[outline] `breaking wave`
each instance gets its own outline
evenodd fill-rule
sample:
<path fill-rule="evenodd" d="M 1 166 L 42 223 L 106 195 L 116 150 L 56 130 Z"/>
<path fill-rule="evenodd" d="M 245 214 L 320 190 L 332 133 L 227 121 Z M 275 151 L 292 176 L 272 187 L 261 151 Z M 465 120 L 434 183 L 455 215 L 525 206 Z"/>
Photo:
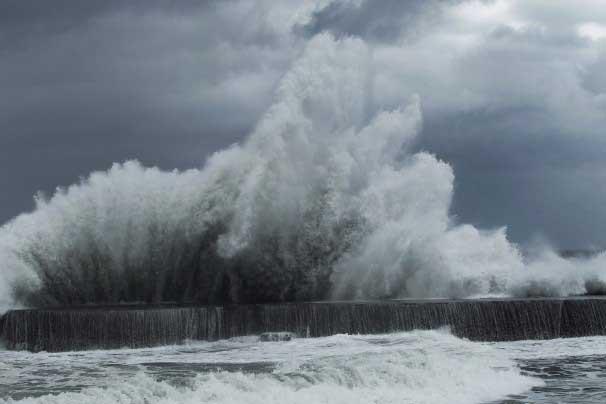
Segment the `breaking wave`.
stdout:
<path fill-rule="evenodd" d="M 493 346 L 465 341 L 439 331 L 419 331 L 377 336 L 349 336 L 343 335 L 314 339 L 297 339 L 287 342 L 255 343 L 226 340 L 205 349 L 208 344 L 194 345 L 173 353 L 171 347 L 157 348 L 144 351 L 97 351 L 78 357 L 74 354 L 38 354 L 35 360 L 16 353 L 6 365 L 7 383 L 14 382 L 23 389 L 22 395 L 31 396 L 31 386 L 40 381 L 33 369 L 62 369 L 56 380 L 45 380 L 39 388 L 47 394 L 34 397 L 0 399 L 0 404 L 16 403 L 147 403 L 368 403 L 463 404 L 492 402 L 512 394 L 520 394 L 544 383 L 539 379 L 524 375 L 508 351 Z M 198 371 L 191 375 L 176 364 L 187 364 Z M 121 363 L 121 368 L 111 368 L 107 364 Z M 24 379 L 33 383 L 23 383 Z"/>
<path fill-rule="evenodd" d="M 372 114 L 367 102 L 372 85 L 372 57 L 364 42 L 354 39 L 336 40 L 325 34 L 312 39 L 301 57 L 284 77 L 277 91 L 275 101 L 246 140 L 211 156 L 202 169 L 166 172 L 130 161 L 93 174 L 75 185 L 57 191 L 51 198 L 37 197 L 35 211 L 18 217 L 0 228 L 0 260 L 4 280 L 0 282 L 0 296 L 12 296 L 1 304 L 39 306 L 88 303 L 182 301 L 206 303 L 283 301 L 333 298 L 460 297 L 483 295 L 562 295 L 604 290 L 603 255 L 584 261 L 565 261 L 547 249 L 538 260 L 528 263 L 507 239 L 505 229 L 487 231 L 456 223 L 449 214 L 454 178 L 451 166 L 426 152 L 415 152 L 415 142 L 422 122 L 419 99 L 412 96 L 408 105 Z"/>

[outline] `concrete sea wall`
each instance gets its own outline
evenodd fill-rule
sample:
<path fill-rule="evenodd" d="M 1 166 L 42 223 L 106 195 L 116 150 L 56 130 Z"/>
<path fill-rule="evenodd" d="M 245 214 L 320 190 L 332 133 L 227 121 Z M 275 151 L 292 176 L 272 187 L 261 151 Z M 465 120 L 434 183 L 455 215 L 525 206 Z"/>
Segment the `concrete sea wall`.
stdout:
<path fill-rule="evenodd" d="M 122 306 L 55 309 L 16 310 L 6 313 L 0 321 L 0 335 L 7 349 L 38 351 L 57 351 L 151 346 L 183 343 L 187 340 L 214 340 L 238 336 L 284 331 L 295 333 L 301 337 L 317 337 L 341 333 L 366 334 L 449 327 L 455 335 L 477 341 L 499 341 L 606 335 L 606 299 L 598 297 L 558 299 L 497 299 L 463 300 L 318 302 L 235 306 L 169 307 Z"/>

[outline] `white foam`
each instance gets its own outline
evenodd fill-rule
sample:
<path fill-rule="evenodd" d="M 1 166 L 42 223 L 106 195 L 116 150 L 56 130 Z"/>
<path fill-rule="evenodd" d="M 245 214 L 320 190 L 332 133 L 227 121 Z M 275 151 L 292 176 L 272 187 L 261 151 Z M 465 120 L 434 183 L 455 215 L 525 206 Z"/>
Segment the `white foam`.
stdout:
<path fill-rule="evenodd" d="M 79 391 L 24 399 L 18 402 L 27 403 L 198 403 L 364 403 L 368 402 L 431 404 L 481 403 L 502 398 L 509 394 L 519 394 L 536 385 L 541 385 L 540 381 L 523 375 L 505 351 L 486 345 L 458 339 L 444 332 L 432 331 L 420 331 L 377 336 L 337 336 L 314 339 L 299 339 L 286 342 L 261 343 L 248 339 L 197 344 L 189 347 L 170 347 L 142 350 L 96 352 L 84 355 L 72 353 L 35 355 L 23 353 L 13 353 L 9 364 L 18 363 L 22 377 L 40 368 L 79 369 L 79 382 L 84 384 L 87 373 L 82 371 L 81 366 L 95 367 L 115 363 L 144 366 L 145 362 L 223 363 L 226 359 L 238 363 L 273 362 L 278 365 L 273 372 L 249 373 L 220 371 L 201 373 L 184 383 L 161 382 L 145 372 L 98 375 L 93 379 L 97 385 Z M 28 362 L 32 368 L 23 369 Z"/>

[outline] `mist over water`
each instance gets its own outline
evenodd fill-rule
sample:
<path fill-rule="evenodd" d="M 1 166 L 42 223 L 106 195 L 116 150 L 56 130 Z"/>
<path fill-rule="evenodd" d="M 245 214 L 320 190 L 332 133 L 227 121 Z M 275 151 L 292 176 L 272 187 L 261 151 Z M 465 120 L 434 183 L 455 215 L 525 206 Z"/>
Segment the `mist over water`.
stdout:
<path fill-rule="evenodd" d="M 97 172 L 48 198 L 37 197 L 35 211 L 19 216 L 0 229 L 0 297 L 0 307 L 39 306 L 91 303 L 180 301 L 205 303 L 258 302 L 338 298 L 462 297 L 495 295 L 550 296 L 604 292 L 606 254 L 583 260 L 564 260 L 545 247 L 532 261 L 522 256 L 518 248 L 507 240 L 506 229 L 484 230 L 456 222 L 450 214 L 454 177 L 451 167 L 428 152 L 414 151 L 422 122 L 421 101 L 412 94 L 408 103 L 392 110 L 372 111 L 367 100 L 372 98 L 372 54 L 363 41 L 354 39 L 335 40 L 326 34 L 311 39 L 306 49 L 281 82 L 272 105 L 243 143 L 213 154 L 202 169 L 166 172 L 131 161 L 115 165 L 105 172 Z"/>

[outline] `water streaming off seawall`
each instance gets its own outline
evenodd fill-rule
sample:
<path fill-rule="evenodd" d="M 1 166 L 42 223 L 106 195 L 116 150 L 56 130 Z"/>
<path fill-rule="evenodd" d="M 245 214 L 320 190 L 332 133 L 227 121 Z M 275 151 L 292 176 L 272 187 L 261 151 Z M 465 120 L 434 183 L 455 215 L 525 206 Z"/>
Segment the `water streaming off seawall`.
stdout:
<path fill-rule="evenodd" d="M 24 349 L 32 351 L 59 351 L 102 348 L 139 347 L 178 344 L 188 340 L 216 340 L 241 336 L 283 331 L 302 337 L 316 337 L 340 334 L 371 334 L 448 327 L 454 335 L 478 341 L 501 341 L 606 335 L 606 299 L 597 297 L 557 299 L 507 299 L 341 302 L 321 302 L 257 305 L 182 307 L 128 307 L 22 310 L 10 311 L 2 319 L 2 335 L 8 349 Z"/>

